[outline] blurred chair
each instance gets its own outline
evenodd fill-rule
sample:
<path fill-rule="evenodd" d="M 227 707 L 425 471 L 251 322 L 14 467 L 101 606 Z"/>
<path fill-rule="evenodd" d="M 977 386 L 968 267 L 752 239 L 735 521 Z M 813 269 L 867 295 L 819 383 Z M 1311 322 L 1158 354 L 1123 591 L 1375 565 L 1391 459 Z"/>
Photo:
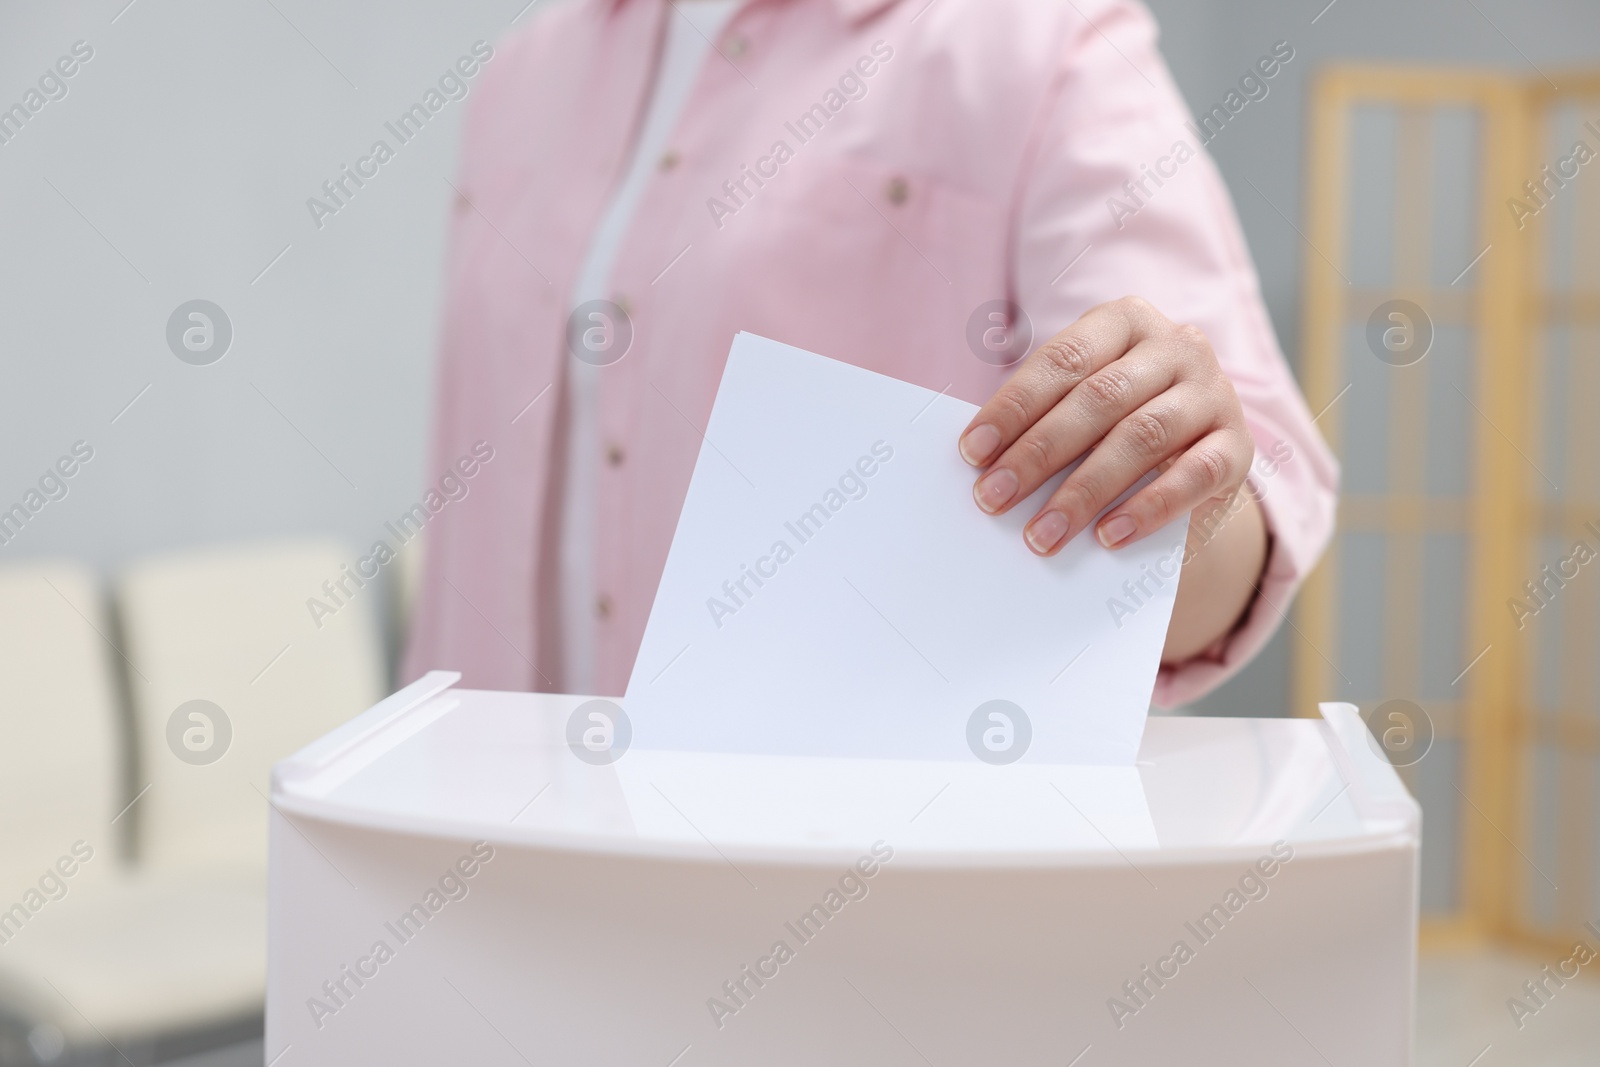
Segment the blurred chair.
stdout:
<path fill-rule="evenodd" d="M 67 565 L 0 568 L 0 680 L 8 699 L 0 707 L 8 743 L 0 748 L 0 819 L 7 845 L 0 853 L 0 910 L 21 904 L 25 911 L 0 930 L 0 1065 L 58 1063 L 107 1062 L 152 1062 L 259 1033 L 265 977 L 265 882 L 268 773 L 272 764 L 376 701 L 381 684 L 380 651 L 363 590 L 343 570 L 350 560 L 330 545 L 290 543 L 204 551 L 148 561 L 129 568 L 119 582 L 123 639 L 108 624 L 91 575 Z M 131 726 L 118 726 L 112 661 L 120 665 L 132 694 Z M 117 836 L 133 826 L 137 863 L 123 862 Z M 313 619 L 308 597 L 332 610 Z M 74 874 L 39 882 L 49 871 L 69 868 Z"/>
<path fill-rule="evenodd" d="M 115 679 L 110 662 L 116 655 L 107 641 L 108 625 L 93 575 L 79 565 L 62 562 L 0 567 L 0 717 L 5 743 L 0 745 L 0 819 L 6 847 L 0 851 L 0 908 L 9 908 L 81 840 L 94 853 L 90 862 L 67 864 L 77 869 L 67 882 L 73 889 L 107 877 L 119 851 L 113 842 L 118 829 L 109 822 L 117 812 L 122 778 Z M 0 939 L 12 931 L 0 916 Z"/>
<path fill-rule="evenodd" d="M 265 971 L 264 891 L 235 880 L 124 870 L 97 886 L 87 886 L 43 910 L 20 936 L 0 949 L 0 1003 L 29 1055 L 10 1059 L 0 1043 L 0 1067 L 61 1061 L 72 1064 L 159 1063 L 186 1052 L 235 1042 L 259 1034 Z"/>
<path fill-rule="evenodd" d="M 30 1037 L 46 1054 L 60 1048 L 69 1007 L 61 1004 L 34 963 L 30 948 L 50 949 L 49 928 L 57 914 L 75 915 L 82 903 L 115 879 L 119 857 L 117 815 L 124 771 L 108 623 L 92 573 L 68 562 L 40 562 L 0 567 L 0 725 L 7 742 L 0 747 L 0 901 L 0 1065 L 31 1061 Z"/>
<path fill-rule="evenodd" d="M 388 692 L 396 691 L 406 683 L 401 676 L 411 619 L 421 585 L 427 550 L 428 538 L 427 528 L 423 528 L 398 553 L 390 569 L 394 572 L 386 590 L 388 594 L 388 609 L 385 614 L 385 636 L 391 650 Z"/>
<path fill-rule="evenodd" d="M 104 1033 L 123 1046 L 146 1045 L 150 1031 L 251 1010 L 260 1001 L 259 977 L 231 981 L 211 959 L 260 960 L 261 895 L 148 877 L 133 872 L 125 861 L 127 729 L 119 717 L 115 669 L 120 654 L 93 575 L 74 563 L 38 563 L 0 568 L 0 720 L 8 742 L 0 748 L 0 817 L 6 847 L 0 853 L 0 1064 L 51 1062 L 73 1049 L 101 1046 Z"/>
<path fill-rule="evenodd" d="M 151 870 L 233 871 L 259 885 L 265 876 L 269 777 L 271 765 L 366 708 L 383 695 L 382 652 L 373 626 L 375 589 L 355 571 L 356 559 L 327 543 L 288 543 L 214 549 L 148 560 L 127 569 L 117 586 L 130 666 L 139 786 L 150 785 L 149 795 L 136 807 L 139 862 Z"/>
<path fill-rule="evenodd" d="M 1304 261 L 1303 382 L 1344 473 L 1338 537 L 1296 604 L 1296 706 L 1306 712 L 1335 691 L 1419 746 L 1395 757 L 1424 810 L 1421 886 L 1424 944 L 1449 945 L 1494 937 L 1563 959 L 1600 901 L 1600 679 L 1593 650 L 1600 639 L 1600 595 L 1589 564 L 1600 545 L 1600 436 L 1592 410 L 1600 383 L 1600 185 L 1587 170 L 1600 130 L 1600 71 L 1521 72 L 1339 64 L 1321 71 L 1313 91 Z"/>

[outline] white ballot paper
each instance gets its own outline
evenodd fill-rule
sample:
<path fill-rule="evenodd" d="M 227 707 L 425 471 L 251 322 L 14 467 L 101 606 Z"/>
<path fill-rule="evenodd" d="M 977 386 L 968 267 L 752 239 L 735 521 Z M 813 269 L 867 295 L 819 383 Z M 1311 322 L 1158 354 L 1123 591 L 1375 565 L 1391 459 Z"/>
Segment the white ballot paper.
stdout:
<path fill-rule="evenodd" d="M 800 756 L 1131 765 L 1137 754 L 1178 581 L 1188 516 L 1134 545 L 1111 552 L 1085 531 L 1053 558 L 1036 557 L 1023 542 L 1022 527 L 1065 476 L 1058 476 L 1003 517 L 984 515 L 971 498 L 977 473 L 958 456 L 957 438 L 977 409 L 971 403 L 743 332 L 734 341 L 625 698 L 635 747 Z"/>

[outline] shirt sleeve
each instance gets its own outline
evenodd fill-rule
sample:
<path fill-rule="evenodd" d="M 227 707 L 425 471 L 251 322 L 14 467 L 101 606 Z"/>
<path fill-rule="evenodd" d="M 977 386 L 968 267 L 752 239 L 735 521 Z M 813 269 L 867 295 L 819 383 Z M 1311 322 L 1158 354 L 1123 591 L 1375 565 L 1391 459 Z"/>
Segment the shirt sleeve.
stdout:
<path fill-rule="evenodd" d="M 1127 295 L 1142 296 L 1173 321 L 1192 323 L 1204 331 L 1238 392 L 1257 451 L 1249 482 L 1269 526 L 1269 557 L 1257 595 L 1234 631 L 1189 661 L 1160 669 L 1153 700 L 1161 708 L 1193 701 L 1221 683 L 1256 655 L 1283 621 L 1293 595 L 1332 537 L 1339 468 L 1313 421 L 1275 338 L 1230 197 L 1158 52 L 1154 19 L 1133 0 L 1101 0 L 1076 5 L 1078 27 L 1066 37 L 1057 76 L 1036 123 L 1019 198 L 1015 259 L 1015 299 L 1028 312 L 1037 345 L 1097 304 Z M 1248 108 L 1282 104 L 1270 95 L 1244 106 Z"/>

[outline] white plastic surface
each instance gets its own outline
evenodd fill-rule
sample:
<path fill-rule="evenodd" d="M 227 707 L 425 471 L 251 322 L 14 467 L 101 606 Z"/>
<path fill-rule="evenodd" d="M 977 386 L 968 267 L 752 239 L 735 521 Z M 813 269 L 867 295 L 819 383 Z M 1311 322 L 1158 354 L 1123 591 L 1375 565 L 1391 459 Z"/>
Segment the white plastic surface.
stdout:
<path fill-rule="evenodd" d="M 273 800 L 282 811 L 374 829 L 602 852 L 705 859 L 708 837 L 724 853 L 780 862 L 832 864 L 893 831 L 902 865 L 1093 865 L 1124 862 L 1118 852 L 1142 851 L 1149 863 L 1182 863 L 1234 855 L 1250 858 L 1276 839 L 1324 853 L 1416 842 L 1420 814 L 1392 769 L 1359 743 L 1360 722 L 1331 731 L 1317 720 L 1152 717 L 1136 768 L 754 756 L 631 750 L 606 767 L 576 760 L 565 742 L 567 717 L 588 698 L 450 689 L 456 675 L 436 671 L 276 767 Z"/>
<path fill-rule="evenodd" d="M 566 747 L 566 721 L 583 698 L 454 690 L 446 674 L 430 676 L 274 770 L 266 1059 L 302 1065 L 480 1063 L 649 1064 L 702 1067 L 1003 1063 L 1011 1067 L 1252 1063 L 1402 1067 L 1410 1062 L 1416 952 L 1418 811 L 1393 772 L 1366 744 L 1353 708 L 1326 706 L 1324 720 L 1151 718 L 1136 768 L 1091 768 L 626 752 L 613 766 L 589 766 Z"/>

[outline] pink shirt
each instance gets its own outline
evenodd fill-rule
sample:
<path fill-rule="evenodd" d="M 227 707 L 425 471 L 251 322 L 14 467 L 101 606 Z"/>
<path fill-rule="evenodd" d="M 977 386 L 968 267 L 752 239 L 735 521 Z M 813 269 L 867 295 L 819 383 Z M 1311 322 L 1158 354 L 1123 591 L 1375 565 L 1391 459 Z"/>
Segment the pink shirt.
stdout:
<path fill-rule="evenodd" d="M 1191 701 L 1235 671 L 1265 643 L 1332 532 L 1337 469 L 1278 350 L 1227 192 L 1186 124 L 1189 117 L 1157 51 L 1152 17 L 1131 0 L 932 0 L 751 0 L 734 15 L 705 64 L 614 263 L 612 285 L 635 330 L 628 355 L 601 373 L 599 423 L 605 457 L 596 489 L 597 691 L 621 695 L 636 655 L 732 336 L 745 329 L 981 404 L 1010 372 L 974 356 L 968 322 L 983 304 L 1009 298 L 1025 308 L 1038 344 L 1095 304 L 1132 293 L 1206 332 L 1239 393 L 1259 452 L 1254 477 L 1273 536 L 1265 583 L 1243 626 L 1203 657 L 1159 674 L 1157 704 Z M 482 439 L 496 450 L 461 500 L 434 517 L 404 675 L 451 667 L 477 688 L 561 690 L 555 536 L 567 315 L 578 264 L 629 156 L 669 7 L 665 0 L 589 0 L 546 10 L 494 51 L 470 104 L 449 261 L 433 459 L 442 472 Z"/>

